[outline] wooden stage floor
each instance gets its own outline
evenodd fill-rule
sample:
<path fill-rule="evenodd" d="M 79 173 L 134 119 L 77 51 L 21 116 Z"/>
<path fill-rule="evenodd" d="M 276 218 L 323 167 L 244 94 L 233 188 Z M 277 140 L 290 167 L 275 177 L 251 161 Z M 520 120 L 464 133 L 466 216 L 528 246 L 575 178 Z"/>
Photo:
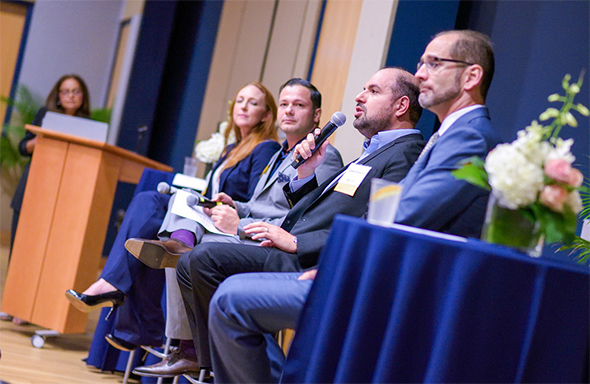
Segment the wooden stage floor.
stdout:
<path fill-rule="evenodd" d="M 63 335 L 47 338 L 44 347 L 39 349 L 32 346 L 30 339 L 34 332 L 42 328 L 32 325 L 21 326 L 13 324 L 12 322 L 0 321 L 0 379 L 3 383 L 16 384 L 89 384 L 103 383 L 108 384 L 122 382 L 122 373 L 101 372 L 96 369 L 86 366 L 83 360 L 87 355 L 100 311 L 95 311 L 90 314 L 85 334 Z M 2 293 L 5 281 L 8 261 L 8 245 L 3 242 L 0 246 L 0 294 Z"/>

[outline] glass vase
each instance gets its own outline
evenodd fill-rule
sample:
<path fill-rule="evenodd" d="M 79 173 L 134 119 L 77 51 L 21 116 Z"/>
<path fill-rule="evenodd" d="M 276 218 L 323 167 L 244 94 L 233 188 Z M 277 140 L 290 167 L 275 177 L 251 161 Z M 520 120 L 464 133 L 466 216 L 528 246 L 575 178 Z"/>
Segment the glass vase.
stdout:
<path fill-rule="evenodd" d="M 494 196 L 490 195 L 484 224 L 482 232 L 482 240 L 492 243 L 504 245 L 512 247 L 524 252 L 533 257 L 537 257 L 541 256 L 544 243 L 544 239 L 540 232 L 540 226 L 538 222 L 533 222 L 519 211 L 501 207 Z"/>

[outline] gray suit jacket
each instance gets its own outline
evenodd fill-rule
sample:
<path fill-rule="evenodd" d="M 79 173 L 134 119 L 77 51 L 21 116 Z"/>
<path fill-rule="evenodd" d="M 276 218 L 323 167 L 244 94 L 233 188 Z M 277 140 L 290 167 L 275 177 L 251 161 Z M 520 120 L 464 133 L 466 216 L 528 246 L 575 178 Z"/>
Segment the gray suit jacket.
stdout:
<path fill-rule="evenodd" d="M 239 230 L 242 230 L 244 226 L 253 222 L 262 221 L 280 226 L 289 210 L 289 204 L 283 192 L 284 185 L 289 183 L 290 180 L 297 175 L 297 171 L 289 165 L 292 163 L 292 151 L 287 155 L 273 175 L 269 177 L 270 171 L 282 151 L 278 151 L 271 159 L 268 166 L 262 174 L 251 199 L 247 202 L 236 202 L 238 210 L 238 214 L 240 218 Z M 324 162 L 317 168 L 316 174 L 319 184 L 326 180 L 342 167 L 343 163 L 340 154 L 331 144 L 328 148 Z M 280 174 L 284 175 L 278 180 Z"/>

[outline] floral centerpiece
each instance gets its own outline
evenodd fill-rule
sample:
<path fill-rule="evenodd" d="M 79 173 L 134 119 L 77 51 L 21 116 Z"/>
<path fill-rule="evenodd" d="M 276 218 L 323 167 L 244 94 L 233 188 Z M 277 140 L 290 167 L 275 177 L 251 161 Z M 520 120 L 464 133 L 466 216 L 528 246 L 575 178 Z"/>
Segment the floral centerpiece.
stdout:
<path fill-rule="evenodd" d="M 575 259 L 581 264 L 585 264 L 590 262 L 590 241 L 580 237 L 577 235 L 572 244 L 563 245 L 559 250 L 569 250 L 575 255 Z M 587 183 L 580 188 L 580 193 L 582 200 L 583 209 L 580 213 L 580 218 L 585 221 L 590 221 L 590 183 Z M 584 225 L 590 225 L 588 223 Z"/>
<path fill-rule="evenodd" d="M 574 97 L 580 91 L 582 75 L 577 82 L 570 85 L 570 75 L 566 75 L 562 83 L 565 95 L 554 94 L 549 96 L 548 101 L 564 103 L 561 109 L 549 108 L 538 117 L 541 122 L 553 120 L 546 127 L 535 120 L 527 127 L 517 133 L 517 138 L 513 143 L 500 144 L 491 151 L 484 161 L 478 158 L 472 158 L 462 163 L 462 167 L 454 172 L 455 177 L 465 180 L 491 191 L 490 201 L 482 235 L 483 240 L 512 246 L 526 251 L 533 256 L 539 256 L 544 241 L 570 243 L 574 240 L 578 214 L 582 209 L 582 202 L 578 191 L 583 181 L 583 174 L 572 166 L 575 159 L 571 153 L 572 139 L 564 140 L 558 136 L 564 125 L 577 127 L 577 121 L 571 111 L 576 111 L 584 116 L 589 116 L 589 110 L 581 104 L 574 104 Z"/>
<path fill-rule="evenodd" d="M 225 138 L 225 133 L 228 126 L 228 122 L 221 122 L 218 126 L 218 130 L 212 134 L 210 139 L 197 142 L 195 149 L 197 159 L 206 164 L 213 164 L 219 159 L 226 145 Z M 234 132 L 230 132 L 227 144 L 235 143 L 235 136 Z"/>

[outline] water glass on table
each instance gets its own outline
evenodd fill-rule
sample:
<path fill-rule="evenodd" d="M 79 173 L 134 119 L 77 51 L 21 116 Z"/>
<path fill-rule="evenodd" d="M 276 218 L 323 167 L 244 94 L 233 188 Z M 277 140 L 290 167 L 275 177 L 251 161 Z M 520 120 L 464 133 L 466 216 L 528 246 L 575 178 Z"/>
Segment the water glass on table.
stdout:
<path fill-rule="evenodd" d="M 198 162 L 199 162 L 197 158 L 191 157 L 185 157 L 184 167 L 183 170 L 183 174 L 188 176 L 195 177 L 197 172 Z"/>
<path fill-rule="evenodd" d="M 371 189 L 367 219 L 369 223 L 386 227 L 390 227 L 394 221 L 396 212 L 401 198 L 402 186 L 394 182 L 377 178 L 373 178 L 371 181 Z"/>

